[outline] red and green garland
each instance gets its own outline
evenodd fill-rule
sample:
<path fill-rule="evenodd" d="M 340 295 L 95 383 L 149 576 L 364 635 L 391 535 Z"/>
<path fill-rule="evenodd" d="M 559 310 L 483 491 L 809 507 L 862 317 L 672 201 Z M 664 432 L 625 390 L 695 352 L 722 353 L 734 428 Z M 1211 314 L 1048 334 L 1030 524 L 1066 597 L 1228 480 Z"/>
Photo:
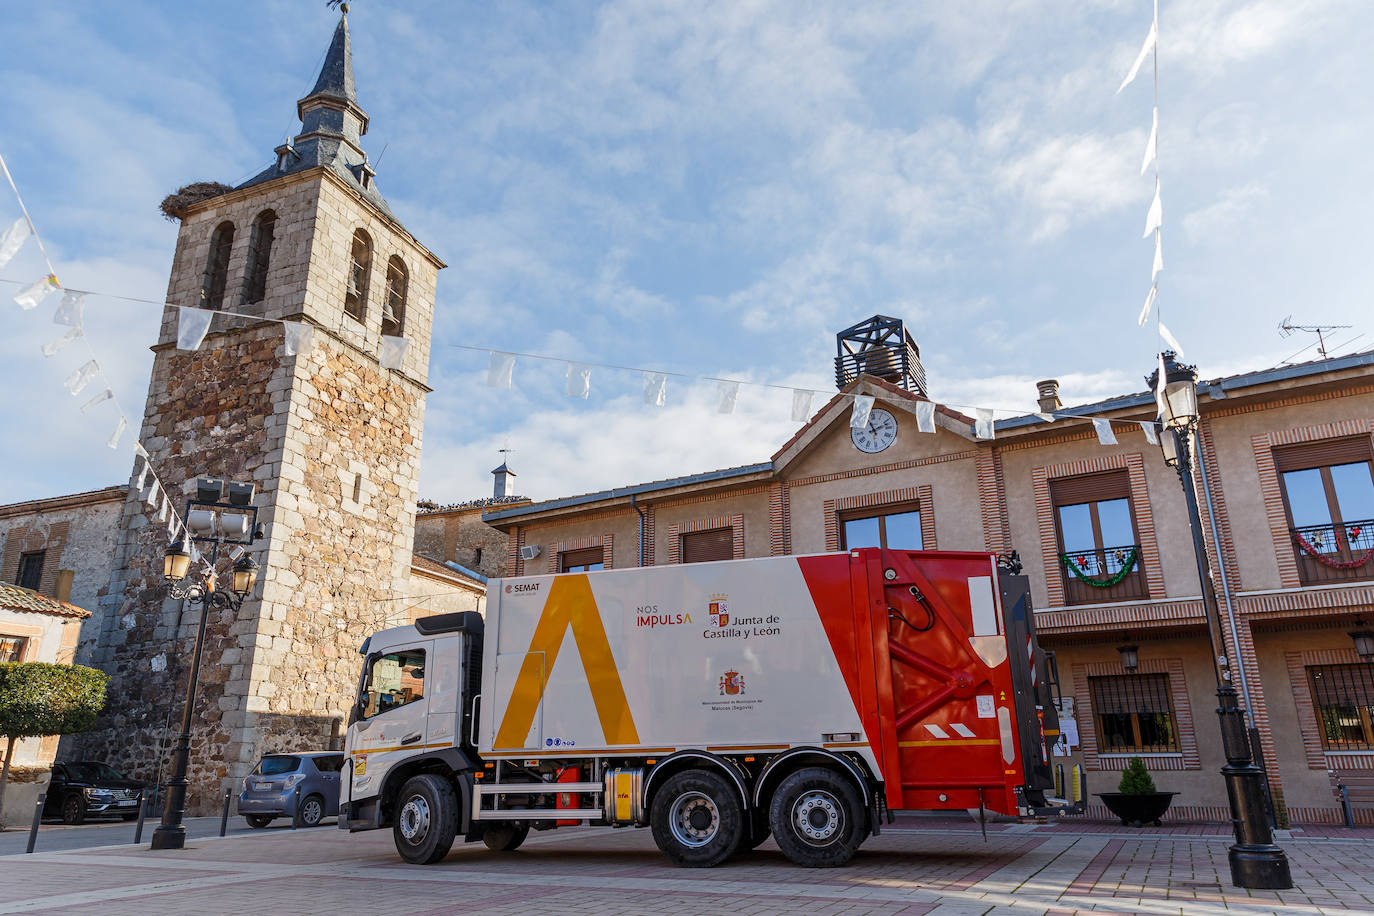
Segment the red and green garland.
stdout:
<path fill-rule="evenodd" d="M 1369 562 L 1374 556 L 1374 547 L 1367 551 L 1362 555 L 1349 561 L 1340 561 L 1328 556 L 1320 550 L 1320 541 L 1316 547 L 1305 538 L 1303 534 L 1295 532 L 1296 539 L 1301 547 L 1309 556 L 1328 568 L 1346 570 L 1355 569 Z M 1358 538 L 1362 528 L 1358 527 L 1353 527 L 1347 530 L 1347 537 Z"/>
<path fill-rule="evenodd" d="M 1085 571 L 1089 559 L 1083 555 L 1072 559 L 1066 552 L 1060 556 L 1065 565 L 1076 578 L 1094 588 L 1105 589 L 1114 586 L 1123 580 L 1134 568 L 1137 558 L 1137 548 L 1132 546 L 1121 561 L 1122 565 L 1119 571 L 1105 579 L 1099 579 L 1088 576 Z"/>

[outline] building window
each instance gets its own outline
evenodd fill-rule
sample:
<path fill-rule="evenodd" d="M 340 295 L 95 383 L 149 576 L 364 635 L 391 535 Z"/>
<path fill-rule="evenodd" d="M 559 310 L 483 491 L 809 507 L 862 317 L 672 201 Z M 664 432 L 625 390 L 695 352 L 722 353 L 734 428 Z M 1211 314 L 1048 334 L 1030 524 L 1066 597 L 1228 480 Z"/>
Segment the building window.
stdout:
<path fill-rule="evenodd" d="M 372 257 L 372 244 L 367 234 L 361 229 L 355 232 L 353 237 L 350 263 L 344 309 L 349 316 L 360 322 L 365 321 Z"/>
<path fill-rule="evenodd" d="M 404 650 L 379 657 L 371 665 L 365 686 L 363 718 L 368 718 L 423 699 L 425 651 L 417 648 Z"/>
<path fill-rule="evenodd" d="M 483 555 L 483 548 L 479 546 L 474 549 L 473 560 L 474 567 L 479 568 L 481 564 Z"/>
<path fill-rule="evenodd" d="M 877 547 L 902 550 L 923 550 L 920 506 L 909 504 L 902 506 L 888 506 L 840 512 L 839 517 L 841 537 L 840 549 L 853 549 L 865 547 Z"/>
<path fill-rule="evenodd" d="M 45 550 L 27 552 L 21 553 L 18 569 L 18 573 L 15 581 L 20 587 L 38 591 L 41 583 L 45 557 Z"/>
<path fill-rule="evenodd" d="M 1374 750 L 1374 663 L 1307 666 L 1307 671 L 1311 685 L 1313 701 L 1324 747 L 1328 750 Z"/>
<path fill-rule="evenodd" d="M 0 635 L 0 663 L 17 662 L 23 662 L 28 639 L 24 637 Z"/>
<path fill-rule="evenodd" d="M 214 230 L 211 238 L 202 291 L 202 307 L 218 310 L 223 307 L 226 289 L 229 263 L 235 231 L 234 223 L 225 221 Z"/>
<path fill-rule="evenodd" d="M 245 275 L 243 298 L 244 303 L 260 303 L 265 297 L 265 289 L 277 217 L 274 211 L 266 210 L 258 215 L 251 228 L 247 267 Z"/>
<path fill-rule="evenodd" d="M 689 533 L 681 535 L 681 558 L 683 563 L 705 562 L 732 559 L 734 555 L 734 530 L 730 526 L 706 531 Z"/>
<path fill-rule="evenodd" d="M 1148 597 L 1134 513 L 1130 498 L 1129 472 L 1122 470 L 1049 481 L 1067 604 L 1088 604 Z"/>
<path fill-rule="evenodd" d="M 1089 684 L 1100 753 L 1168 753 L 1180 751 L 1168 675 L 1163 673 L 1089 677 Z"/>
<path fill-rule="evenodd" d="M 1283 497 L 1302 584 L 1374 578 L 1374 480 L 1368 436 L 1274 450 L 1275 467 L 1282 479 Z"/>
<path fill-rule="evenodd" d="M 602 546 L 593 547 L 561 552 L 559 556 L 559 572 L 586 572 L 604 569 L 604 554 Z"/>
<path fill-rule="evenodd" d="M 408 276 L 404 263 L 398 256 L 392 256 L 388 262 L 386 280 L 386 297 L 382 319 L 382 334 L 390 336 L 401 336 L 404 331 Z"/>

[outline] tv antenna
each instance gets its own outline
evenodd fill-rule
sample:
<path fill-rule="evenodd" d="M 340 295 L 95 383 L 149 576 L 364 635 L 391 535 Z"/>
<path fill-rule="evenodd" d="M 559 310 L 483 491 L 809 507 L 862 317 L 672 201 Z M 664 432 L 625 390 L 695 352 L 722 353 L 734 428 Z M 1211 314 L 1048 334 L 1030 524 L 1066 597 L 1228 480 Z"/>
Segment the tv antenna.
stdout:
<path fill-rule="evenodd" d="M 1331 330 L 1344 329 L 1349 329 L 1352 325 L 1298 325 L 1292 323 L 1292 316 L 1289 315 L 1279 323 L 1278 330 L 1281 337 L 1287 338 L 1296 332 L 1314 333 L 1317 337 L 1316 345 L 1322 359 L 1327 358 L 1327 348 L 1325 342 L 1325 334 Z"/>

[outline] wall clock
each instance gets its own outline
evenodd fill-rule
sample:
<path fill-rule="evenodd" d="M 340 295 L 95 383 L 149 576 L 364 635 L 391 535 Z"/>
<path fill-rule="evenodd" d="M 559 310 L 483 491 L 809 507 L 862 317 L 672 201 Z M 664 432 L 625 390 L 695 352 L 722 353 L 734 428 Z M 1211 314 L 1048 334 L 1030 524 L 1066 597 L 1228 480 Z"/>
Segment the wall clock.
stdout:
<path fill-rule="evenodd" d="M 874 408 L 870 413 L 868 425 L 863 428 L 851 428 L 851 438 L 855 447 L 866 453 L 877 453 L 883 451 L 895 441 L 897 433 L 897 421 L 891 413 L 881 408 Z"/>

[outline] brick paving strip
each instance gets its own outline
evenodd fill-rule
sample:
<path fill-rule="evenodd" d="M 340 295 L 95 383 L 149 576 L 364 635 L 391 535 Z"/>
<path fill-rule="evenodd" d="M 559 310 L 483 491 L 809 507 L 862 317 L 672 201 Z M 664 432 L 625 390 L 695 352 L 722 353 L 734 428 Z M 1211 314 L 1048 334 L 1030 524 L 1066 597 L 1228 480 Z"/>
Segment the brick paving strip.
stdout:
<path fill-rule="evenodd" d="M 522 852 L 502 856 L 465 846 L 440 867 L 409 867 L 395 861 L 387 834 L 347 837 L 333 831 L 247 836 L 197 844 L 183 853 L 152 853 L 128 846 L 83 851 L 0 857 L 0 914 L 88 909 L 104 913 L 231 912 L 263 906 L 296 912 L 376 911 L 417 914 L 521 912 L 522 908 L 603 914 L 679 911 L 689 906 L 721 913 L 880 913 L 884 916 L 986 916 L 1081 912 L 1192 916 L 1259 916 L 1269 914 L 1373 913 L 1372 844 L 1342 840 L 1288 841 L 1299 890 L 1247 893 L 1223 884 L 1226 838 L 1199 836 L 1076 836 L 1064 829 L 996 838 L 986 845 L 965 831 L 907 830 L 873 839 L 847 869 L 817 871 L 794 869 L 770 845 L 713 871 L 677 870 L 661 864 L 648 833 L 592 828 L 531 837 Z M 62 868 L 82 880 L 64 883 Z"/>

